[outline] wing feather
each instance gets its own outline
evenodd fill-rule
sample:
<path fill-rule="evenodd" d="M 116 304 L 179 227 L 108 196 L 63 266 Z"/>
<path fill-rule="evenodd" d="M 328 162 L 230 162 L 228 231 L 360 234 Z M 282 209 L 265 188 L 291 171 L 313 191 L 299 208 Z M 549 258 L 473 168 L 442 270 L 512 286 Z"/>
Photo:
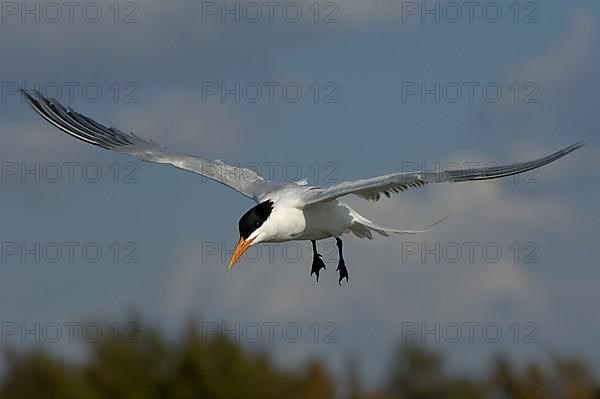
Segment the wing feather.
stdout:
<path fill-rule="evenodd" d="M 176 153 L 163 146 L 139 137 L 132 133 L 125 133 L 114 128 L 105 126 L 84 115 L 63 106 L 57 101 L 46 98 L 37 91 L 31 95 L 22 89 L 22 94 L 31 107 L 48 122 L 71 136 L 88 143 L 108 150 L 112 150 L 133 156 L 145 161 L 166 164 L 199 174 L 230 187 L 244 195 L 253 199 L 258 202 L 268 193 L 276 189 L 280 186 L 264 179 L 252 170 L 229 165 L 221 161 L 211 161 L 195 156 Z"/>
<path fill-rule="evenodd" d="M 397 173 L 366 179 L 343 182 L 328 188 L 313 188 L 305 192 L 303 202 L 306 205 L 324 201 L 329 201 L 345 195 L 352 194 L 368 200 L 379 200 L 382 194 L 389 198 L 392 193 L 402 192 L 410 188 L 418 188 L 430 183 L 476 181 L 506 177 L 536 169 L 555 161 L 582 147 L 585 143 L 577 143 L 542 158 L 529 162 L 481 168 L 469 168 L 437 172 L 419 172 Z"/>

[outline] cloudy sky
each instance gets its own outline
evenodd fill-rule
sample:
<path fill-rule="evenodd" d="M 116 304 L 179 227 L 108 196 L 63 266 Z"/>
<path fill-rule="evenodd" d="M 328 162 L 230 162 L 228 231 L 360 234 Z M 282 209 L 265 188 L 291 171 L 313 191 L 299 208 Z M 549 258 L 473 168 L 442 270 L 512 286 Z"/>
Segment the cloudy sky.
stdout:
<path fill-rule="evenodd" d="M 463 3 L 341 0 L 330 2 L 202 2 L 182 0 L 167 3 L 138 0 L 130 2 L 21 3 L 3 1 L 0 28 L 2 66 L 0 219 L 1 223 L 0 304 L 2 339 L 26 347 L 37 339 L 25 330 L 37 328 L 42 342 L 50 344 L 55 334 L 47 326 L 82 320 L 127 321 L 127 312 L 134 309 L 169 333 L 176 333 L 189 318 L 201 319 L 209 329 L 221 322 L 251 348 L 266 348 L 283 364 L 295 364 L 317 355 L 340 369 L 349 356 L 358 356 L 369 381 L 378 381 L 392 346 L 405 338 L 417 338 L 446 353 L 456 370 L 476 370 L 501 350 L 520 360 L 544 355 L 549 350 L 586 354 L 595 367 L 600 367 L 600 323 L 597 256 L 600 151 L 597 147 L 600 91 L 599 8 L 598 1 L 486 2 Z M 528 160 L 584 139 L 588 146 L 558 163 L 520 178 L 488 183 L 431 186 L 370 204 L 350 197 L 347 201 L 373 220 L 392 227 L 419 227 L 452 213 L 452 219 L 421 236 L 364 241 L 349 236 L 344 242 L 351 283 L 338 286 L 334 248 L 327 240 L 319 243 L 329 266 L 318 284 L 309 275 L 311 254 L 308 242 L 261 246 L 228 273 L 226 265 L 237 238 L 237 220 L 253 204 L 225 187 L 174 169 L 140 162 L 82 144 L 50 127 L 23 104 L 17 88 L 36 89 L 101 121 L 155 140 L 174 149 L 249 166 L 278 181 L 307 180 L 322 185 L 401 170 L 453 168 L 466 165 Z M 78 347 L 62 336 L 53 348 L 77 353 Z"/>

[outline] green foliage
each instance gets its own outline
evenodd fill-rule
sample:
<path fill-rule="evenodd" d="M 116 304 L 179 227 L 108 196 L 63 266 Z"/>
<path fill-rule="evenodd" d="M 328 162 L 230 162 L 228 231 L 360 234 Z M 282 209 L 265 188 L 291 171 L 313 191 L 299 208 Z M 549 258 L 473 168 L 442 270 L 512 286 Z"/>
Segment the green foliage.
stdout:
<path fill-rule="evenodd" d="M 143 399 L 242 398 L 259 399 L 280 398 L 303 399 L 325 399 L 345 396 L 354 399 L 501 398 L 554 399 L 571 398 L 578 399 L 599 398 L 598 390 L 589 367 L 581 359 L 552 356 L 545 368 L 534 361 L 522 368 L 515 367 L 506 357 L 497 357 L 486 376 L 474 377 L 454 375 L 447 370 L 440 354 L 414 343 L 400 345 L 390 360 L 386 385 L 370 392 L 360 387 L 359 365 L 354 358 L 349 362 L 348 381 L 342 384 L 335 380 L 322 362 L 315 360 L 293 371 L 285 371 L 275 366 L 266 354 L 247 351 L 241 346 L 223 336 L 206 338 L 192 324 L 179 339 L 170 341 L 148 326 L 141 326 L 134 342 L 119 342 L 108 336 L 90 347 L 90 356 L 83 362 L 70 362 L 39 349 L 20 354 L 10 349 L 4 351 L 6 371 L 0 385 L 0 398 L 5 399 L 59 399 Z"/>

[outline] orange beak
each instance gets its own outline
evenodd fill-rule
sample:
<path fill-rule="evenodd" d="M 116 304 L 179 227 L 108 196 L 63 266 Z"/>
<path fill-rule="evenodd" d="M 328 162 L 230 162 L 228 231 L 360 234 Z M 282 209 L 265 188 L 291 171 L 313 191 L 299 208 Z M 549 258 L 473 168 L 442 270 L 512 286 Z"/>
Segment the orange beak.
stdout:
<path fill-rule="evenodd" d="M 241 236 L 235 249 L 230 262 L 228 269 L 229 271 L 236 264 L 239 259 L 243 254 L 252 244 L 255 239 L 255 238 L 247 240 L 244 240 Z"/>

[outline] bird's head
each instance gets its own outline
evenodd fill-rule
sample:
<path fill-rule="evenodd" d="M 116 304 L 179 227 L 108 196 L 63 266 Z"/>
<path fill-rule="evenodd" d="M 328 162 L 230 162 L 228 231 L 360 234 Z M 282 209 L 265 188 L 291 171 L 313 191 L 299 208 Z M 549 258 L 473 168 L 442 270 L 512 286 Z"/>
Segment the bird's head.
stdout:
<path fill-rule="evenodd" d="M 265 223 L 271 214 L 274 204 L 270 199 L 259 204 L 252 208 L 241 217 L 238 224 L 240 237 L 231 259 L 229 266 L 230 270 L 247 249 L 253 245 L 264 241 L 268 239 L 268 235 L 265 230 Z"/>

